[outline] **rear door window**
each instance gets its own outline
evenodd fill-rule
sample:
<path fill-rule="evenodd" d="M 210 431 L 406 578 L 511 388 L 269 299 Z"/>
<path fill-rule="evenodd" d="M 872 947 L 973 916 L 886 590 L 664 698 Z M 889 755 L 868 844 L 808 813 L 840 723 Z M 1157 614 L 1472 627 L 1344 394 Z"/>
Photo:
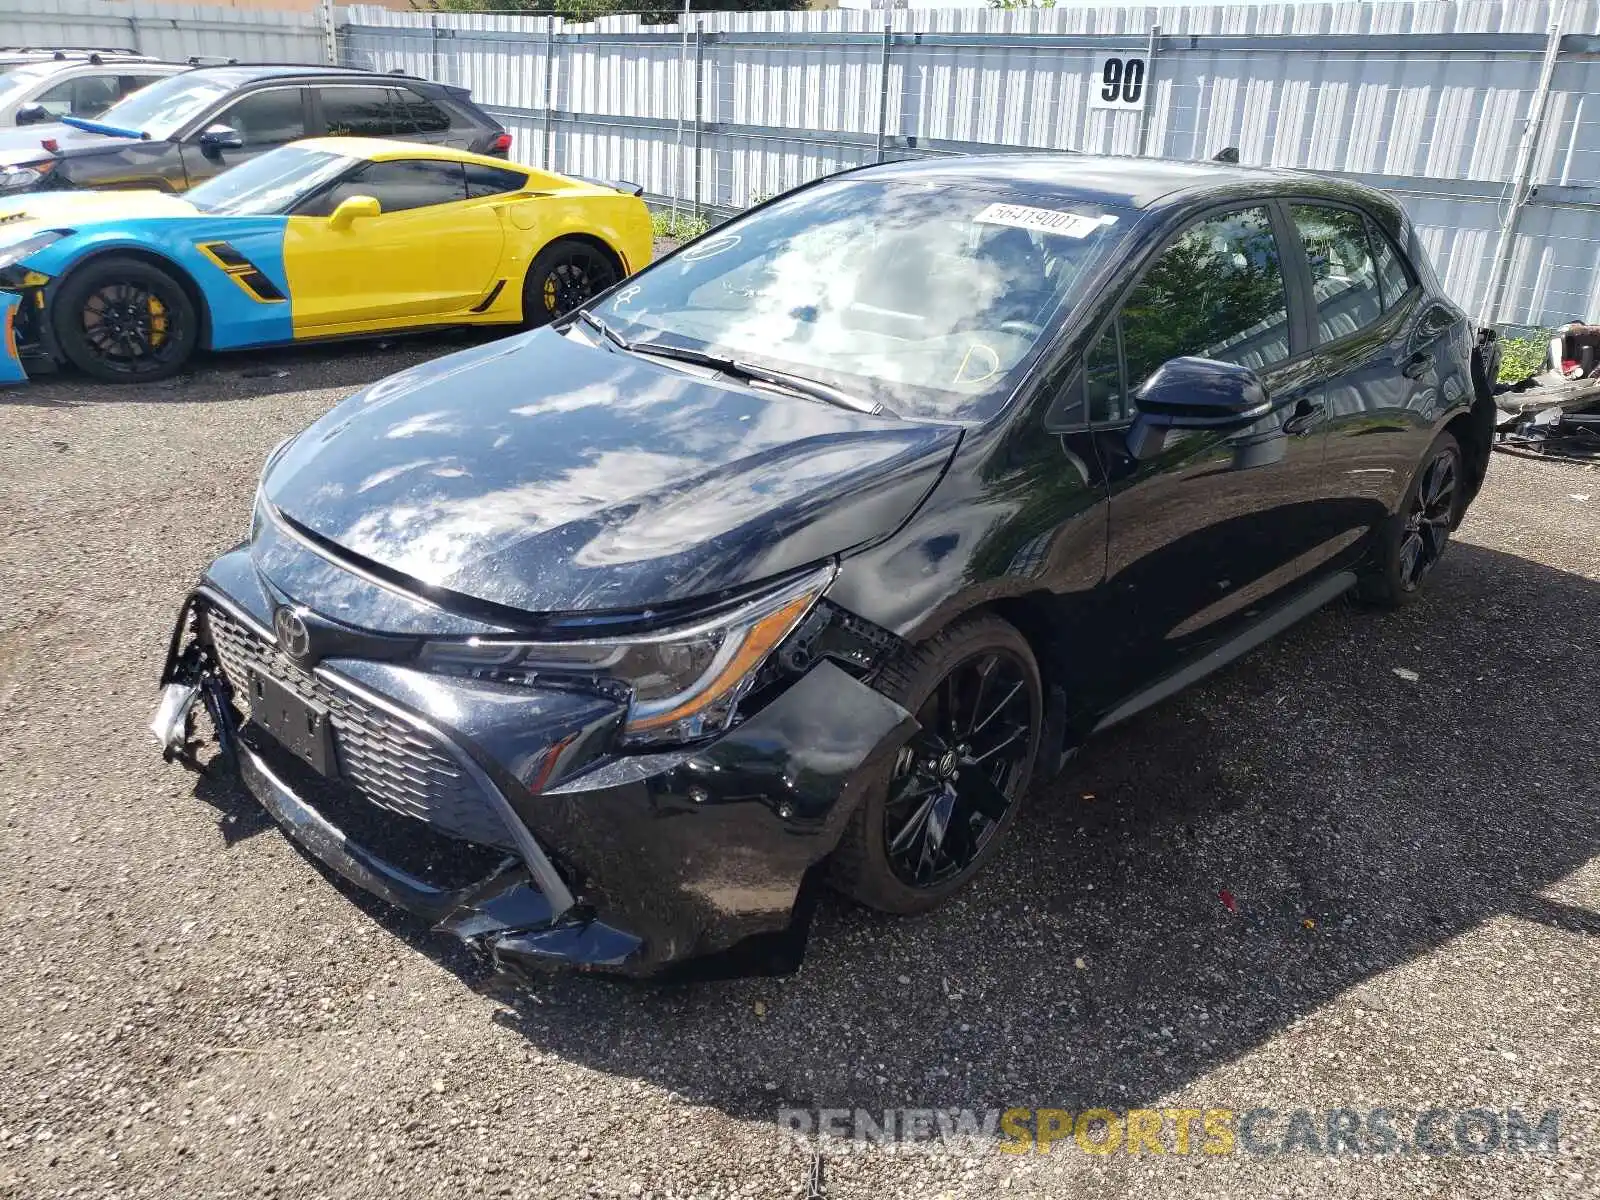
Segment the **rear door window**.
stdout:
<path fill-rule="evenodd" d="M 1364 217 L 1353 210 L 1318 205 L 1292 204 L 1288 207 L 1309 261 L 1316 312 L 1316 329 L 1318 344 L 1326 344 L 1362 330 L 1380 318 L 1384 309 L 1378 278 L 1378 268 L 1372 254 Z"/>
<path fill-rule="evenodd" d="M 396 121 L 391 89 L 368 87 L 328 87 L 318 89 L 325 129 L 329 136 L 357 136 L 390 137 L 396 132 Z"/>
<path fill-rule="evenodd" d="M 1386 235 L 1369 220 L 1367 224 L 1368 238 L 1374 252 L 1385 311 L 1395 308 L 1416 284 L 1410 271 Z"/>

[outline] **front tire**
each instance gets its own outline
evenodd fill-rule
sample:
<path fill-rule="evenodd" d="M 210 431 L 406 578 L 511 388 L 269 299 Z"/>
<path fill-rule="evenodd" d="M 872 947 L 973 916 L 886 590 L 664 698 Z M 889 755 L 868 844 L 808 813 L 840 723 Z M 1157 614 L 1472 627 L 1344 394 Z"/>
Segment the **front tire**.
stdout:
<path fill-rule="evenodd" d="M 591 243 L 575 238 L 562 238 L 542 249 L 530 265 L 524 281 L 522 302 L 523 326 L 528 329 L 542 326 L 569 312 L 622 279 L 623 271 L 613 256 Z"/>
<path fill-rule="evenodd" d="M 57 340 L 67 360 L 90 377 L 109 382 L 144 383 L 171 377 L 187 363 L 199 339 L 198 313 L 185 288 L 171 273 L 142 259 L 114 255 L 92 260 L 67 276 L 52 302 L 52 321 Z"/>
<path fill-rule="evenodd" d="M 1375 564 L 1359 581 L 1357 597 L 1380 608 L 1397 608 L 1409 603 L 1448 547 L 1449 538 L 1464 509 L 1466 481 L 1461 448 L 1453 435 L 1443 431 L 1429 447 L 1396 513 L 1385 519 L 1375 532 Z"/>
<path fill-rule="evenodd" d="M 916 717 L 923 727 L 865 792 L 830 861 L 834 886 L 864 905 L 890 913 L 913 914 L 933 909 L 971 881 L 987 864 L 1014 823 L 1035 763 L 1042 725 L 1043 697 L 1038 668 L 1028 643 L 1014 627 L 997 617 L 985 616 L 958 624 L 886 666 L 877 686 Z"/>

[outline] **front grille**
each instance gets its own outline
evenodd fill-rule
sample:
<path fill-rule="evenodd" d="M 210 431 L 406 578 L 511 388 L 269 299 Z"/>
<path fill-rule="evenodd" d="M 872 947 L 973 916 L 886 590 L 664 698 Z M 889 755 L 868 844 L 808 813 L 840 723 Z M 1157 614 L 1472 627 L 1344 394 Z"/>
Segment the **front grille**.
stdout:
<path fill-rule="evenodd" d="M 400 815 L 424 822 L 441 832 L 479 844 L 516 849 L 511 835 L 476 783 L 447 751 L 427 734 L 304 669 L 251 628 L 214 606 L 205 613 L 211 640 L 238 702 L 247 708 L 252 670 L 271 678 L 305 700 L 328 710 L 342 779 L 368 801 Z"/>

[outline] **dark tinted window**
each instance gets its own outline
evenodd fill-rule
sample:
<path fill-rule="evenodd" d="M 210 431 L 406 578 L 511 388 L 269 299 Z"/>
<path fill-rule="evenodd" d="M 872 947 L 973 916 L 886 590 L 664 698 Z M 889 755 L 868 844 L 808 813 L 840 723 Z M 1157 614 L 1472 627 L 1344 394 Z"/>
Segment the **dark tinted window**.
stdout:
<path fill-rule="evenodd" d="M 394 90 L 398 119 L 399 132 L 424 134 L 447 132 L 450 128 L 450 118 L 440 107 L 409 89 L 400 88 Z"/>
<path fill-rule="evenodd" d="M 1290 205 L 1290 211 L 1309 259 L 1317 314 L 1317 341 L 1325 344 L 1356 332 L 1380 318 L 1384 309 L 1363 216 L 1351 210 L 1309 205 Z"/>
<path fill-rule="evenodd" d="M 351 177 L 341 181 L 315 197 L 297 210 L 302 215 L 330 215 L 342 201 L 352 196 L 370 196 L 377 199 L 384 214 L 465 200 L 464 177 L 459 163 L 418 160 L 403 160 L 370 164 Z"/>
<path fill-rule="evenodd" d="M 1385 310 L 1395 307 L 1413 286 L 1413 280 L 1408 269 L 1386 235 L 1369 221 L 1367 225 L 1369 241 L 1374 250 Z"/>
<path fill-rule="evenodd" d="M 390 89 L 384 88 L 354 87 L 328 87 L 319 90 L 325 127 L 330 136 L 391 136 L 397 131 Z"/>
<path fill-rule="evenodd" d="M 226 110 L 211 123 L 232 127 L 240 134 L 246 148 L 264 148 L 303 139 L 306 135 L 301 89 L 287 88 L 259 92 L 246 96 Z"/>
<path fill-rule="evenodd" d="M 1266 208 L 1248 208 L 1208 218 L 1190 227 L 1165 251 L 1127 298 L 1123 309 L 1122 327 L 1128 386 L 1134 390 L 1163 363 L 1175 357 L 1197 356 L 1256 368 L 1282 360 L 1289 354 L 1287 310 L 1280 255 Z"/>
<path fill-rule="evenodd" d="M 478 164 L 465 164 L 468 197 L 476 198 L 518 191 L 527 187 L 527 176 L 522 172 L 485 166 Z"/>
<path fill-rule="evenodd" d="M 1085 357 L 1084 383 L 1089 420 L 1095 423 L 1120 421 L 1131 414 L 1130 407 L 1124 401 L 1121 368 L 1116 327 L 1114 323 L 1098 340 Z"/>

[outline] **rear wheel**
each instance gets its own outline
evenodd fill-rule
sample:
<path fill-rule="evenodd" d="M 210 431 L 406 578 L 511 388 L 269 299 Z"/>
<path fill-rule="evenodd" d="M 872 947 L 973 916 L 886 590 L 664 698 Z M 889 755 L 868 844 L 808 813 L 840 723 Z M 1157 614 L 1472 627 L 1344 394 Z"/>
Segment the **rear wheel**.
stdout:
<path fill-rule="evenodd" d="M 1037 666 L 1027 642 L 1015 628 L 996 617 L 982 617 L 956 626 L 886 667 L 879 687 L 917 717 L 922 729 L 899 753 L 884 777 L 867 789 L 832 859 L 832 875 L 839 889 L 864 904 L 888 912 L 908 914 L 930 910 L 972 880 L 990 859 L 1014 821 L 1036 757 L 1042 721 L 1042 691 Z"/>
<path fill-rule="evenodd" d="M 188 361 L 198 341 L 199 326 L 197 310 L 183 286 L 166 271 L 142 259 L 110 256 L 92 261 L 70 274 L 63 282 L 52 304 L 53 327 L 64 356 L 76 367 L 95 378 L 115 382 L 146 382 L 165 378 L 177 372 Z"/>
<path fill-rule="evenodd" d="M 523 325 L 529 328 L 541 326 L 573 310 L 593 296 L 619 282 L 623 275 L 621 267 L 610 253 L 588 242 L 573 238 L 555 241 L 539 253 L 528 269 L 523 290 Z"/>
<path fill-rule="evenodd" d="M 1449 537 L 1461 515 L 1466 486 L 1461 448 L 1453 435 L 1445 431 L 1431 444 L 1397 512 L 1385 520 L 1376 532 L 1376 561 L 1372 570 L 1360 579 L 1359 597 L 1378 606 L 1392 608 L 1407 604 L 1448 547 Z"/>

